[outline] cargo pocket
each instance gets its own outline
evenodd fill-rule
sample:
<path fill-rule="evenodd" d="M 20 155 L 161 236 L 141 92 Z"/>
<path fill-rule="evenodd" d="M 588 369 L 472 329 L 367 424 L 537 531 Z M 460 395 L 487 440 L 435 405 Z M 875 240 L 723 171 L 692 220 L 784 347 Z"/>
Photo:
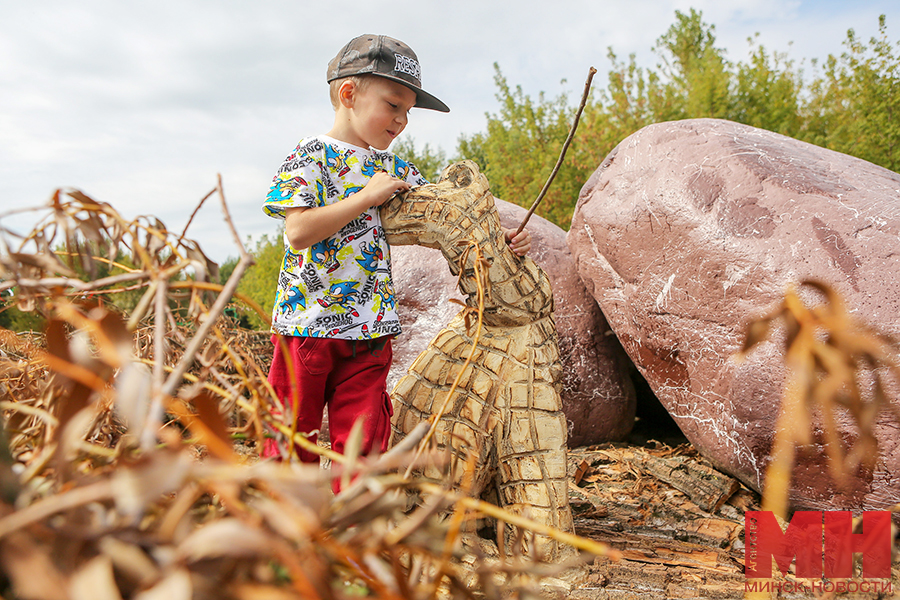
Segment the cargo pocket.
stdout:
<path fill-rule="evenodd" d="M 322 342 L 327 340 L 325 338 L 305 337 L 299 337 L 297 343 L 296 350 L 296 354 L 300 363 L 299 368 L 301 368 L 311 375 L 322 375 L 328 373 L 331 368 L 331 362 L 328 350 Z"/>

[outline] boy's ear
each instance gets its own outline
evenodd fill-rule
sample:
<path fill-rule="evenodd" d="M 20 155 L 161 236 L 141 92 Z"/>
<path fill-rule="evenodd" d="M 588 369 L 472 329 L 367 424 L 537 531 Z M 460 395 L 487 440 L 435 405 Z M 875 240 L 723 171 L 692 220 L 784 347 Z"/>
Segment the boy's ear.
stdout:
<path fill-rule="evenodd" d="M 352 108 L 357 90 L 356 82 L 350 79 L 346 79 L 341 84 L 338 91 L 338 98 L 340 103 L 347 108 Z"/>

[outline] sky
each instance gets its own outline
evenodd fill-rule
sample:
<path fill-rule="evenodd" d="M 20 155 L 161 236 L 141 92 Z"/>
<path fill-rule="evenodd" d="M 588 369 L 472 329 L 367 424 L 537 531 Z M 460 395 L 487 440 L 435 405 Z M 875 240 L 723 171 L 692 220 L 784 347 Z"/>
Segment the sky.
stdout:
<path fill-rule="evenodd" d="M 43 206 L 56 188 L 74 188 L 114 206 L 126 219 L 151 214 L 179 233 L 200 199 L 215 186 L 219 174 L 240 237 L 252 246 L 261 235 L 275 233 L 279 223 L 264 215 L 260 207 L 276 169 L 301 137 L 329 131 L 334 120 L 325 79 L 326 64 L 349 39 L 364 33 L 386 34 L 404 41 L 418 54 L 424 88 L 451 106 L 450 114 L 414 109 L 406 133 L 419 148 L 427 144 L 453 155 L 459 137 L 484 131 L 487 113 L 498 113 L 493 65 L 497 62 L 508 82 L 534 97 L 544 91 L 550 99 L 567 92 L 573 105 L 578 101 L 590 66 L 598 68 L 593 89 L 605 87 L 609 47 L 622 59 L 634 52 L 639 65 L 654 69 L 659 60 L 651 47 L 675 20 L 675 11 L 700 10 L 730 61 L 747 61 L 750 35 L 770 51 L 785 52 L 810 73 L 810 60 L 840 53 L 849 27 L 865 40 L 877 33 L 878 16 L 886 13 L 889 36 L 900 39 L 897 0 L 627 0 L 409 1 L 336 3 L 299 0 L 130 0 L 28 1 L 0 0 L 0 215 L 12 209 Z M 207 202 L 188 231 L 210 257 L 220 262 L 238 254 L 217 203 Z M 30 229 L 37 217 L 31 214 L 0 219 L 19 231 Z"/>

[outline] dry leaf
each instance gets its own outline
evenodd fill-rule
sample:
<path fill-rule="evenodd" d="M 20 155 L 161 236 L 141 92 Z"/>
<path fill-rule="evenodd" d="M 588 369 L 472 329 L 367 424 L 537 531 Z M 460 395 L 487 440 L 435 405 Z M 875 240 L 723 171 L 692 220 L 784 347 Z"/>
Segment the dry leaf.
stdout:
<path fill-rule="evenodd" d="M 148 414 L 152 384 L 149 366 L 141 363 L 129 361 L 120 372 L 115 380 L 115 406 L 130 431 L 136 434 L 144 430 Z"/>
<path fill-rule="evenodd" d="M 9 259 L 18 263 L 36 268 L 41 271 L 45 271 L 50 274 L 59 274 L 71 277 L 75 277 L 76 273 L 64 264 L 58 260 L 54 254 L 29 254 L 13 252 L 8 252 Z"/>
<path fill-rule="evenodd" d="M 122 597 L 115 582 L 112 563 L 108 556 L 98 556 L 88 562 L 74 573 L 69 582 L 69 599 L 74 600 L 121 600 Z"/>
<path fill-rule="evenodd" d="M 190 573 L 185 569 L 178 569 L 169 573 L 166 577 L 153 587 L 135 595 L 132 600 L 192 600 L 193 594 L 193 589 Z"/>
<path fill-rule="evenodd" d="M 824 283 L 810 280 L 802 282 L 801 290 L 789 289 L 778 308 L 749 326 L 742 356 L 748 352 L 767 335 L 773 321 L 780 321 L 785 329 L 785 363 L 789 371 L 776 428 L 771 461 L 766 471 L 763 509 L 783 516 L 787 514 L 791 472 L 794 465 L 795 445 L 811 444 L 816 414 L 821 419 L 830 471 L 837 485 L 845 484 L 861 464 L 871 468 L 877 456 L 877 439 L 874 433 L 878 419 L 883 410 L 900 424 L 900 409 L 883 393 L 886 376 L 890 374 L 896 383 L 900 382 L 900 367 L 896 358 L 896 345 L 890 340 L 870 330 L 850 314 L 838 292 Z M 845 436 L 837 426 L 847 410 L 858 433 L 852 445 L 845 447 Z M 801 297 L 802 291 L 818 293 L 825 301 L 808 308 Z"/>
<path fill-rule="evenodd" d="M 269 424 L 275 423 L 278 403 L 264 376 L 273 351 L 267 335 L 238 329 L 206 300 L 218 292 L 202 279 L 216 279 L 217 267 L 193 241 L 173 233 L 156 217 L 123 218 L 110 205 L 96 202 L 77 190 L 56 190 L 45 216 L 26 237 L 17 235 L 0 221 L 0 246 L 14 252 L 0 254 L 4 280 L 17 282 L 12 300 L 29 308 L 37 306 L 51 318 L 47 335 L 28 347 L 0 332 L 0 386 L 12 457 L 25 467 L 20 477 L 27 485 L 9 488 L 11 505 L 0 507 L 0 568 L 21 600 L 57 600 L 71 596 L 160 600 L 223 597 L 264 599 L 340 597 L 343 581 L 363 581 L 367 590 L 384 598 L 397 589 L 410 599 L 432 598 L 439 587 L 472 597 L 462 580 L 458 524 L 450 530 L 437 510 L 417 510 L 409 521 L 407 499 L 413 492 L 428 508 L 444 507 L 445 491 L 428 490 L 423 482 L 401 477 L 395 469 L 432 467 L 433 453 L 413 459 L 409 447 L 365 464 L 338 503 L 332 501 L 330 473 L 314 466 L 251 460 Z M 517 558 L 504 567 L 507 585 L 477 589 L 487 599 L 525 597 L 517 579 L 542 565 Z M 90 270 L 110 263 L 96 254 L 105 252 L 112 261 L 120 252 L 134 256 L 127 273 L 86 282 L 76 279 L 64 262 Z M 139 444 L 123 443 L 122 417 L 136 432 L 148 432 Z M 156 307 L 156 290 L 172 287 L 179 295 Z M 243 252 L 230 282 L 236 282 L 252 259 Z M 201 457 L 185 440 L 193 435 L 211 450 Z M 131 305 L 138 304 L 125 322 L 110 305 Z M 493 508 L 482 513 L 513 522 L 517 517 Z M 474 556 L 470 569 L 487 572 L 493 567 Z M 251 458 L 246 465 L 232 462 L 236 447 Z M 402 532 L 402 553 L 390 540 L 390 531 Z M 483 272 L 477 249 L 467 264 Z M 188 297 L 199 314 L 185 320 Z M 159 413 L 147 418 L 152 399 L 158 399 Z M 355 458 L 358 445 L 355 433 L 347 451 Z M 156 422 L 176 414 L 182 422 Z M 83 302 L 89 289 L 93 308 Z M 28 534 L 41 531 L 40 544 Z M 66 572 L 56 565 L 64 555 Z M 63 259 L 53 253 L 64 245 Z M 235 443 L 233 432 L 246 438 Z"/>
<path fill-rule="evenodd" d="M 193 461 L 187 453 L 160 451 L 149 455 L 133 466 L 128 468 L 120 467 L 112 476 L 112 486 L 116 507 L 122 515 L 133 522 L 142 516 L 151 503 L 155 502 L 164 494 L 175 491 L 181 487 L 192 465 Z"/>
<path fill-rule="evenodd" d="M 99 548 L 102 553 L 111 560 L 117 572 L 134 583 L 136 587 L 145 587 L 160 578 L 160 570 L 151 558 L 139 546 L 123 541 L 111 536 L 105 536 L 99 540 Z"/>
<path fill-rule="evenodd" d="M 191 562 L 209 558 L 232 557 L 252 557 L 260 554 L 265 555 L 272 551 L 272 543 L 268 535 L 258 528 L 246 524 L 234 518 L 225 518 L 213 522 L 200 528 L 191 534 L 178 546 L 177 553 L 178 559 Z"/>
<path fill-rule="evenodd" d="M 0 544 L 0 563 L 11 582 L 13 590 L 18 598 L 26 598 L 30 600 L 67 600 L 65 577 L 57 568 L 47 549 L 40 546 L 28 535 L 22 532 L 16 532 L 4 538 Z"/>

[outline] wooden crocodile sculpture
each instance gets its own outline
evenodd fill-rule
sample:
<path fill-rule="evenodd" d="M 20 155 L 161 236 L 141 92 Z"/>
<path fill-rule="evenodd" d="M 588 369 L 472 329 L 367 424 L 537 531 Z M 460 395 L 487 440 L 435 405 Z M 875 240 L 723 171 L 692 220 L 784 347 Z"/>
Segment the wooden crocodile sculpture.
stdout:
<path fill-rule="evenodd" d="M 561 370 L 553 309 L 552 290 L 547 276 L 529 257 L 518 257 L 507 247 L 487 179 L 470 160 L 448 166 L 437 183 L 419 187 L 386 203 L 380 210 L 389 245 L 420 245 L 439 249 L 456 275 L 463 269 L 459 284 L 469 307 L 478 309 L 474 245 L 478 246 L 488 264 L 482 327 L 476 350 L 440 420 L 435 436 L 438 446 L 451 449 L 450 475 L 457 486 L 462 479 L 470 452 L 476 458 L 471 494 L 488 498 L 508 510 L 572 534 L 574 527 L 568 500 L 566 461 L 566 424 L 556 383 Z M 421 353 L 392 391 L 394 444 L 418 424 L 440 410 L 451 387 L 469 357 L 476 331 L 471 309 L 464 309 L 434 338 L 426 350 Z M 544 558 L 557 559 L 570 555 L 572 548 L 539 536 L 538 545 Z M 443 474 L 425 472 L 426 477 L 447 477 Z"/>

